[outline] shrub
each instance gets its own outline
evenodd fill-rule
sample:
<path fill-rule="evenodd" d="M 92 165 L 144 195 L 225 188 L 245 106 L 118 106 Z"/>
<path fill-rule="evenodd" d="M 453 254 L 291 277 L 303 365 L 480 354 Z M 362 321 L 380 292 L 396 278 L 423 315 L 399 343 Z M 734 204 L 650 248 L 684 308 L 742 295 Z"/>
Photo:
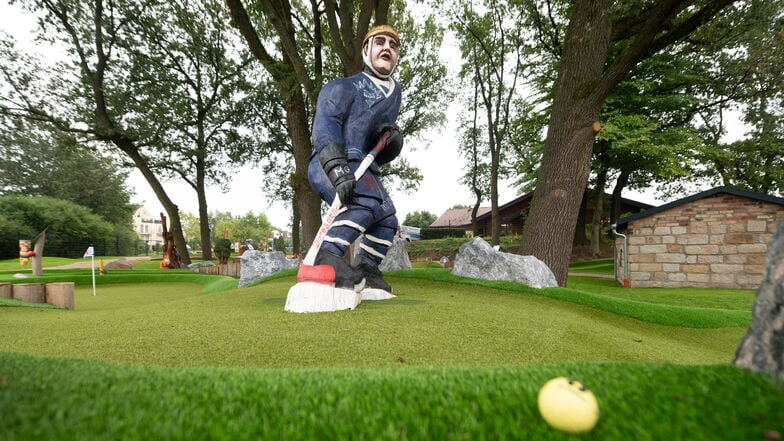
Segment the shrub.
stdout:
<path fill-rule="evenodd" d="M 80 257 L 88 246 L 94 245 L 97 255 L 118 255 L 131 254 L 135 247 L 136 236 L 131 228 L 129 219 L 128 225 L 116 225 L 108 222 L 85 207 L 67 201 L 45 197 L 29 197 L 14 195 L 0 197 L 0 210 L 5 220 L 0 222 L 0 259 L 18 257 L 18 240 L 23 239 L 33 239 L 46 228 L 46 242 L 45 251 L 47 255 L 58 257 Z"/>
<path fill-rule="evenodd" d="M 215 247 L 215 253 L 218 258 L 222 264 L 226 263 L 231 254 L 231 240 L 224 238 L 220 238 L 216 240 Z"/>
<path fill-rule="evenodd" d="M 464 238 L 466 234 L 464 229 L 456 228 L 421 228 L 420 232 L 420 236 L 421 240 L 438 239 L 449 237 Z"/>

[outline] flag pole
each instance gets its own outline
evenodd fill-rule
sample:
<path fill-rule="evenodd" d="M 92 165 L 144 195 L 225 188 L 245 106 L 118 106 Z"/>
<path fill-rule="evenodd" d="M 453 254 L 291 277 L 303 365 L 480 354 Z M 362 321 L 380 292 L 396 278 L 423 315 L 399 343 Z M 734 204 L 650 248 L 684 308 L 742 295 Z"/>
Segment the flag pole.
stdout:
<path fill-rule="evenodd" d="M 92 280 L 93 296 L 96 296 L 96 285 L 95 272 L 94 255 L 91 255 L 91 262 L 92 276 Z"/>
<path fill-rule="evenodd" d="M 95 273 L 94 252 L 94 248 L 91 244 L 87 249 L 83 257 L 83 258 L 90 257 L 91 259 L 92 284 L 93 292 L 93 296 L 97 295 L 96 294 L 96 286 Z"/>

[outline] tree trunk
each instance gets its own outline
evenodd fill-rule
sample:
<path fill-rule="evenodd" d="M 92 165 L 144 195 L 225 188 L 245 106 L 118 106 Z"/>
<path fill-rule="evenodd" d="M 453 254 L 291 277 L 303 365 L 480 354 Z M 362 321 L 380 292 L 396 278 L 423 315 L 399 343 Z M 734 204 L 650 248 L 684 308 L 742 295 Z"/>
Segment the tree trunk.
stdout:
<path fill-rule="evenodd" d="M 46 237 L 46 232 L 47 228 L 44 229 L 34 240 L 33 250 L 35 254 L 32 259 L 32 272 L 33 276 L 43 276 L 42 260 L 44 253 L 44 249 Z"/>
<path fill-rule="evenodd" d="M 590 158 L 595 137 L 594 124 L 597 120 L 604 97 L 592 93 L 601 78 L 610 44 L 609 0 L 577 3 L 567 30 L 555 91 L 542 160 L 528 220 L 524 232 L 522 246 L 523 254 L 535 256 L 548 265 L 553 272 L 559 285 L 565 286 L 577 217 L 590 170 Z"/>
<path fill-rule="evenodd" d="M 292 255 L 302 257 L 301 236 L 300 237 L 301 225 L 298 206 L 296 194 L 294 194 L 292 198 L 292 221 L 291 225 L 292 243 Z M 292 180 L 296 175 L 292 174 L 289 179 Z"/>
<path fill-rule="evenodd" d="M 203 118 L 207 111 L 198 111 L 199 116 L 197 142 L 198 154 L 196 156 L 196 186 L 195 190 L 197 195 L 200 231 L 200 237 L 202 245 L 202 257 L 203 261 L 207 261 L 212 260 L 211 233 L 209 226 L 208 206 L 206 195 L 206 164 L 205 158 L 207 150 L 207 144 L 205 137 L 204 123 Z M 203 104 L 200 97 L 198 100 L 198 108 L 203 110 Z"/>
<path fill-rule="evenodd" d="M 298 87 L 293 90 L 289 90 L 290 96 L 285 103 L 287 126 L 292 142 L 295 167 L 292 183 L 298 211 L 302 226 L 302 250 L 307 250 L 315 236 L 321 224 L 321 199 L 313 192 L 307 177 L 307 171 L 312 149 L 310 139 L 310 131 L 307 119 L 304 97 Z"/>
<path fill-rule="evenodd" d="M 123 138 L 112 141 L 134 162 L 136 167 L 142 174 L 148 183 L 166 212 L 168 216 L 170 226 L 169 231 L 172 235 L 179 254 L 180 261 L 185 265 L 191 264 L 190 256 L 186 246 L 178 208 L 168 196 L 162 185 L 155 175 L 149 167 L 146 161 L 135 146 L 132 141 Z"/>
<path fill-rule="evenodd" d="M 212 260 L 213 256 L 212 255 L 211 232 L 209 222 L 208 210 L 205 191 L 202 185 L 197 192 L 199 208 L 200 239 L 202 246 L 202 260 L 207 261 Z"/>
<path fill-rule="evenodd" d="M 575 227 L 575 232 L 573 242 L 574 245 L 586 245 L 590 243 L 586 235 L 585 231 L 585 227 L 587 223 L 587 213 L 588 193 L 588 189 L 586 188 L 583 193 L 582 201 L 581 202 L 577 220 Z"/>
<path fill-rule="evenodd" d="M 592 258 L 596 258 L 601 254 L 600 250 L 601 228 L 601 221 L 604 205 L 604 189 L 606 184 L 607 170 L 603 168 L 597 176 L 595 192 L 596 197 L 592 219 L 591 253 Z"/>
<path fill-rule="evenodd" d="M 232 18 L 248 44 L 250 50 L 273 78 L 281 94 L 286 115 L 286 126 L 292 142 L 295 169 L 290 180 L 297 206 L 294 210 L 299 216 L 302 226 L 302 248 L 307 249 L 315 236 L 321 222 L 320 215 L 321 200 L 312 190 L 306 175 L 311 152 L 310 135 L 304 89 L 309 92 L 308 99 L 314 105 L 317 93 L 316 87 L 303 69 L 304 64 L 297 54 L 294 42 L 294 26 L 291 22 L 290 4 L 283 2 L 269 4 L 262 2 L 261 7 L 265 9 L 273 23 L 278 25 L 275 30 L 281 42 L 283 52 L 281 60 L 273 58 L 263 45 L 241 1 L 237 0 L 226 0 Z M 296 221 L 291 228 L 297 229 Z"/>
<path fill-rule="evenodd" d="M 620 215 L 621 205 L 622 191 L 626 186 L 628 182 L 629 176 L 629 172 L 625 170 L 622 170 L 617 179 L 612 194 L 611 221 L 611 223 L 615 223 L 618 219 Z"/>
<path fill-rule="evenodd" d="M 784 220 L 779 223 L 768 253 L 765 274 L 754 301 L 752 322 L 738 349 L 733 363 L 737 366 L 745 368 L 755 372 L 764 372 L 784 380 Z"/>
<path fill-rule="evenodd" d="M 493 111 L 493 102 L 489 94 L 484 87 L 484 83 L 480 82 L 484 102 L 487 115 L 488 147 L 490 151 L 490 190 L 491 212 L 491 245 L 495 246 L 500 245 L 501 223 L 498 196 L 498 184 L 501 153 L 499 143 L 502 141 L 498 135 L 498 117 Z M 502 104 L 500 102 L 496 102 L 496 108 Z"/>
<path fill-rule="evenodd" d="M 498 199 L 498 158 L 494 154 L 491 160 L 490 187 L 491 209 L 491 223 L 492 229 L 491 240 L 491 244 L 495 246 L 500 244 L 501 223 Z"/>
<path fill-rule="evenodd" d="M 471 215 L 472 229 L 473 237 L 479 237 L 479 225 L 477 221 L 478 213 L 479 209 L 481 205 L 482 197 L 482 191 L 475 187 L 474 192 L 476 197 L 476 201 L 472 209 Z"/>

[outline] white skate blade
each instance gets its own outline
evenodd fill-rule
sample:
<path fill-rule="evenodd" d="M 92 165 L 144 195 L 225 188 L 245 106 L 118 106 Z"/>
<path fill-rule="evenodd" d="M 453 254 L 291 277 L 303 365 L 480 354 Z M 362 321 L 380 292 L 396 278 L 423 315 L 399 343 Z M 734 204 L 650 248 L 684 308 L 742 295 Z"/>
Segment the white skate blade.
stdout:
<path fill-rule="evenodd" d="M 362 294 L 354 290 L 341 288 L 337 288 L 332 284 L 325 284 L 314 282 L 299 282 L 290 288 L 284 308 L 285 311 L 298 313 L 321 312 L 330 312 L 342 310 L 353 310 L 362 302 Z"/>
<path fill-rule="evenodd" d="M 381 300 L 385 300 L 397 297 L 391 293 L 381 289 L 375 288 L 366 288 L 361 291 L 361 296 L 363 301 L 366 300 L 370 301 Z"/>

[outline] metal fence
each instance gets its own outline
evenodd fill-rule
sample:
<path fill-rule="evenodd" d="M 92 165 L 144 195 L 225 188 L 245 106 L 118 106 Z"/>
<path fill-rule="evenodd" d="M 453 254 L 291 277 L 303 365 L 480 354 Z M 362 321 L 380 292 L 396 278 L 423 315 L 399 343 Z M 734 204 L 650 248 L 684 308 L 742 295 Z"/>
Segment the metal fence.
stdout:
<path fill-rule="evenodd" d="M 44 255 L 51 257 L 81 258 L 89 246 L 93 246 L 96 255 L 107 256 L 137 256 L 148 255 L 154 252 L 156 247 L 160 249 L 159 245 L 153 246 L 142 240 L 130 240 L 120 235 L 110 238 L 103 238 L 95 239 L 79 237 L 79 238 L 67 235 L 46 233 L 44 249 Z M 19 257 L 19 241 L 24 240 L 33 241 L 35 237 L 24 237 L 19 234 L 13 234 L 9 236 L 0 237 L 0 260 L 9 259 Z"/>

